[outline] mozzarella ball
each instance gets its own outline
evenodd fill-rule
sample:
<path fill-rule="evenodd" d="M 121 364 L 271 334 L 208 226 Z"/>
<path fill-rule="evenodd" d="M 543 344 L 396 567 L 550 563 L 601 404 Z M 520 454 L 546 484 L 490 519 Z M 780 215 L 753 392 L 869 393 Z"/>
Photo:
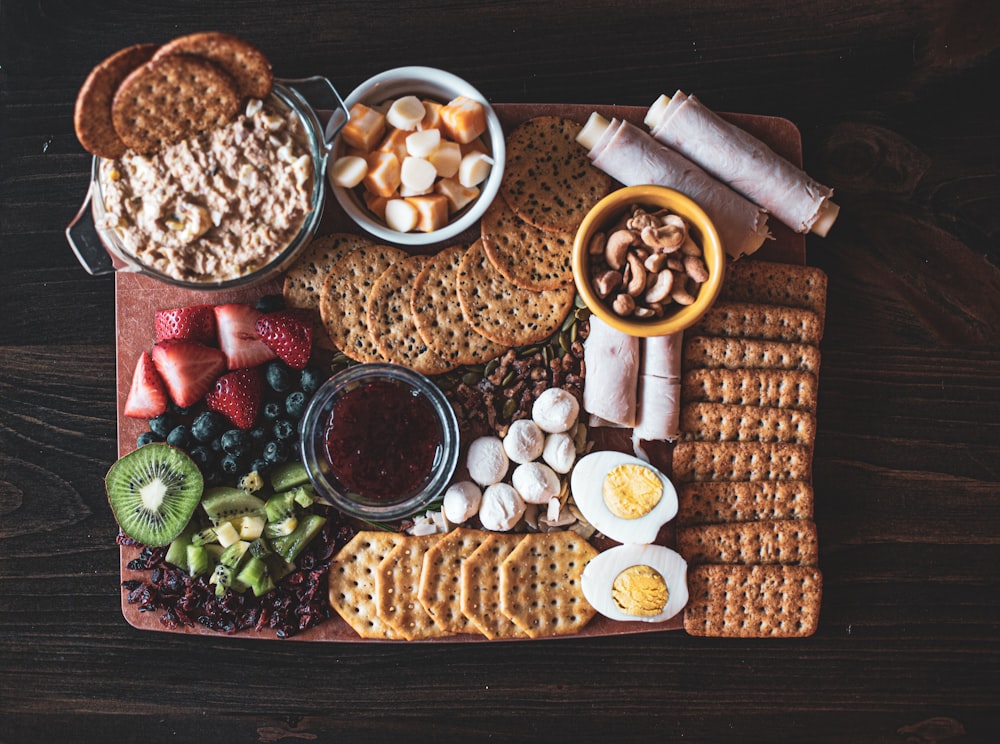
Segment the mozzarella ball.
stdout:
<path fill-rule="evenodd" d="M 561 388 L 548 388 L 535 400 L 532 410 L 532 419 L 542 430 L 548 433 L 558 433 L 567 431 L 576 423 L 579 412 L 579 403 L 574 395 Z"/>
<path fill-rule="evenodd" d="M 568 433 L 560 432 L 547 435 L 543 448 L 542 459 L 556 472 L 562 474 L 568 473 L 572 468 L 576 458 L 576 446 L 573 438 Z"/>
<path fill-rule="evenodd" d="M 504 449 L 510 460 L 519 464 L 530 462 L 541 456 L 543 451 L 545 434 L 534 422 L 528 419 L 520 419 L 511 424 L 506 435 L 503 440 Z"/>
<path fill-rule="evenodd" d="M 517 523 L 525 512 L 526 504 L 512 485 L 504 483 L 497 483 L 485 489 L 479 511 L 479 519 L 485 529 L 505 532 L 511 530 Z"/>
<path fill-rule="evenodd" d="M 467 456 L 467 466 L 471 479 L 482 486 L 488 486 L 500 482 L 505 476 L 509 467 L 509 459 L 499 438 L 494 436 L 484 436 L 473 441 L 470 445 Z"/>
<path fill-rule="evenodd" d="M 530 462 L 519 465 L 512 473 L 512 484 L 514 488 L 525 502 L 535 504 L 547 504 L 550 499 L 558 497 L 560 489 L 560 482 L 558 477 L 552 469 L 544 464 L 536 462 Z"/>
<path fill-rule="evenodd" d="M 470 481 L 463 481 L 451 485 L 446 491 L 443 498 L 443 512 L 448 521 L 457 525 L 465 522 L 479 511 L 482 495 L 480 488 L 474 483 Z"/>

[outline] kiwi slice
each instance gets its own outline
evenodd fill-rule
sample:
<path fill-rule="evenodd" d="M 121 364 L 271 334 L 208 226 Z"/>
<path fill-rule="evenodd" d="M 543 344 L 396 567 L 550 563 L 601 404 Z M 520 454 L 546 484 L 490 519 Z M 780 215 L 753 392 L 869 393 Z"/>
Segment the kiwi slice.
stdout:
<path fill-rule="evenodd" d="M 220 486 L 208 489 L 205 493 L 202 505 L 205 512 L 213 524 L 217 526 L 223 522 L 232 520 L 247 515 L 258 515 L 263 516 L 265 512 L 265 505 L 263 500 L 241 489 Z"/>
<path fill-rule="evenodd" d="M 162 443 L 150 443 L 119 459 L 110 469 L 105 479 L 107 495 L 114 515 L 123 532 L 130 537 L 147 546 L 167 546 L 184 530 L 200 500 L 204 489 L 203 477 L 197 466 L 186 453 L 175 447 Z"/>

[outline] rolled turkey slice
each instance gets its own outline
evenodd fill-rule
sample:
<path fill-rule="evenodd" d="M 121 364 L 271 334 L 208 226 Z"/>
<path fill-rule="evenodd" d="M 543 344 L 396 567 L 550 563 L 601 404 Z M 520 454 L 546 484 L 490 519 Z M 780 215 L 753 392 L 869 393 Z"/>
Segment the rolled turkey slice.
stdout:
<path fill-rule="evenodd" d="M 839 206 L 831 201 L 833 190 L 821 184 L 751 134 L 724 119 L 701 103 L 695 96 L 678 91 L 673 97 L 661 96 L 648 110 L 645 121 L 655 139 L 701 166 L 705 170 L 763 208 L 794 230 L 800 233 L 812 232 L 825 237 L 839 213 Z"/>
<path fill-rule="evenodd" d="M 614 119 L 608 121 L 595 112 L 581 131 L 577 142 L 589 148 L 588 156 L 595 166 L 626 186 L 648 184 L 667 186 L 684 194 L 699 204 L 713 221 L 727 255 L 734 258 L 755 253 L 769 236 L 766 211 L 711 176 L 700 167 L 682 155 L 656 141 L 646 132 L 626 121 Z"/>
<path fill-rule="evenodd" d="M 681 377 L 681 361 L 683 342 L 683 331 L 672 334 L 645 338 L 642 345 L 642 355 L 640 367 L 640 375 L 655 376 L 678 382 Z"/>
<path fill-rule="evenodd" d="M 587 372 L 583 395 L 583 409 L 590 414 L 591 425 L 613 425 L 631 427 L 636 423 L 637 385 L 639 362 L 639 339 L 618 331 L 593 314 L 590 318 L 590 332 L 584 344 L 584 362 Z"/>
<path fill-rule="evenodd" d="M 632 444 L 635 455 L 649 462 L 649 457 L 642 446 L 642 441 L 673 441 L 678 438 L 680 430 L 679 426 L 681 381 L 653 375 L 642 374 L 639 381 L 638 419 L 632 433 Z"/>

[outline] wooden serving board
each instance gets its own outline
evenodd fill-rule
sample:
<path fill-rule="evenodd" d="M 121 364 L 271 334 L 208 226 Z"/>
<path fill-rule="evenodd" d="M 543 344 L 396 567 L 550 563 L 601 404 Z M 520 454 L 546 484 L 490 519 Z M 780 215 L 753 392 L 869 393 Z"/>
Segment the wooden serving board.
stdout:
<path fill-rule="evenodd" d="M 279 279 L 252 288 L 221 291 L 189 290 L 173 287 L 134 273 L 118 272 L 115 277 L 117 349 L 117 407 L 119 457 L 135 449 L 135 440 L 147 427 L 145 421 L 124 417 L 123 412 L 135 363 L 141 352 L 150 349 L 154 341 L 153 316 L 154 310 L 200 303 L 246 302 L 252 304 L 261 296 L 282 291 Z M 607 118 L 617 117 L 641 126 L 645 107 L 577 104 L 493 104 L 506 132 L 533 116 L 559 115 L 584 123 L 594 110 Z M 787 119 L 744 114 L 723 114 L 728 119 L 757 137 L 794 164 L 802 166 L 801 138 L 797 127 Z M 805 237 L 772 219 L 769 224 L 773 237 L 752 258 L 798 264 L 805 264 Z M 556 638 L 609 636 L 682 629 L 682 614 L 662 623 L 616 622 L 597 614 L 581 633 Z M 140 612 L 137 605 L 128 604 L 126 591 L 121 591 L 122 612 L 127 622 L 137 629 L 197 635 L 222 635 L 201 626 L 169 628 L 163 624 L 159 613 Z M 340 617 L 335 616 L 328 621 L 295 636 L 291 640 L 311 642 L 402 642 L 362 640 Z M 332 197 L 327 199 L 319 234 L 360 231 Z M 631 451 L 631 446 L 621 434 L 611 431 L 593 430 L 597 448 Z M 142 578 L 145 574 L 128 569 L 127 564 L 139 555 L 135 547 L 122 546 L 120 550 L 121 580 Z M 649 448 L 653 463 L 666 473 L 670 473 L 670 446 Z M 488 639 L 477 635 L 458 635 L 419 643 L 483 642 Z M 662 529 L 657 542 L 669 546 L 675 544 L 672 523 Z M 257 632 L 250 630 L 235 634 L 240 637 L 271 639 L 276 638 L 272 630 Z M 477 227 L 446 243 L 470 243 L 478 237 Z M 420 252 L 434 252 L 446 246 L 442 243 L 422 248 Z"/>

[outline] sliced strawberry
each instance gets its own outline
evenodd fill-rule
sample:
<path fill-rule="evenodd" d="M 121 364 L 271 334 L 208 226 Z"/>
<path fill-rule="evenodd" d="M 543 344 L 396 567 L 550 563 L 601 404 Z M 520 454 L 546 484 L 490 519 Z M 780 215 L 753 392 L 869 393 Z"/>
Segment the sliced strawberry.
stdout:
<path fill-rule="evenodd" d="M 157 343 L 152 350 L 152 361 L 164 382 L 171 399 L 178 406 L 187 407 L 201 400 L 211 387 L 216 378 L 226 369 L 226 358 L 222 351 L 197 342 L 175 339 Z"/>
<path fill-rule="evenodd" d="M 312 349 L 313 324 L 311 315 L 302 310 L 283 310 L 262 315 L 256 322 L 256 332 L 263 342 L 282 360 L 292 369 L 303 369 L 308 363 Z"/>
<path fill-rule="evenodd" d="M 155 337 L 157 342 L 170 339 L 183 339 L 210 344 L 214 343 L 216 336 L 216 321 L 213 305 L 203 304 L 160 310 L 156 311 L 154 315 Z"/>
<path fill-rule="evenodd" d="M 215 306 L 218 342 L 226 357 L 227 368 L 231 370 L 256 366 L 275 358 L 276 354 L 261 341 L 257 334 L 255 324 L 262 313 L 253 307 L 245 304 L 231 303 Z"/>
<path fill-rule="evenodd" d="M 263 392 L 263 378 L 259 368 L 248 368 L 229 372 L 218 378 L 210 392 L 205 396 L 205 403 L 208 408 L 224 415 L 239 429 L 249 429 L 253 427 L 261 407 Z"/>
<path fill-rule="evenodd" d="M 165 386 L 152 361 L 150 353 L 143 351 L 138 360 L 133 375 L 130 390 L 126 400 L 123 413 L 128 417 L 149 419 L 160 415 L 166 411 L 168 400 Z"/>

